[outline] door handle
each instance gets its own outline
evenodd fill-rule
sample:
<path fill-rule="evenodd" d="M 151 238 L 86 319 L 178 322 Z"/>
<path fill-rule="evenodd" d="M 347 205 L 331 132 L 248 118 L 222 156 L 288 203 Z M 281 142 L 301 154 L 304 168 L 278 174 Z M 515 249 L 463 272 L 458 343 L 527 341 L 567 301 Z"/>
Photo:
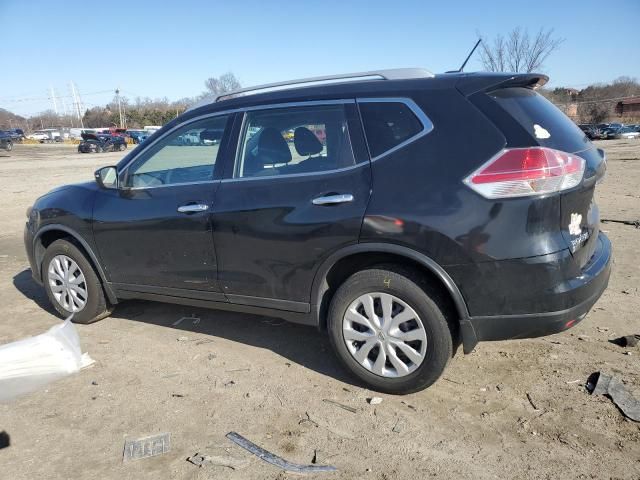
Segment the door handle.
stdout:
<path fill-rule="evenodd" d="M 177 207 L 177 211 L 180 213 L 193 213 L 200 212 L 208 210 L 209 206 L 205 204 L 199 204 L 193 203 L 195 204 L 188 204 Z"/>
<path fill-rule="evenodd" d="M 330 195 L 314 198 L 311 202 L 315 205 L 334 205 L 344 203 L 353 202 L 354 198 L 352 194 L 336 194 Z"/>

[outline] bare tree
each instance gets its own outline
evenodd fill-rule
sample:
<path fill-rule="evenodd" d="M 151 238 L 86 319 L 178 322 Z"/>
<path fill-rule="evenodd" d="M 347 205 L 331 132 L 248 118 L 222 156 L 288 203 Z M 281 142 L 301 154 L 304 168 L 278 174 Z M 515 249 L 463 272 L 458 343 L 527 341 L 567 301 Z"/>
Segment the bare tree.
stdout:
<path fill-rule="evenodd" d="M 205 82 L 205 86 L 207 89 L 207 93 L 213 95 L 220 95 L 240 88 L 241 86 L 239 81 L 232 72 L 228 72 L 218 77 L 214 77 L 208 78 Z"/>
<path fill-rule="evenodd" d="M 496 72 L 524 72 L 529 73 L 541 69 L 546 59 L 563 44 L 564 39 L 555 36 L 553 29 L 546 30 L 540 29 L 536 35 L 532 37 L 527 30 L 517 27 L 507 34 L 506 38 L 502 35 L 497 35 L 491 43 L 481 36 L 483 40 L 481 45 L 480 56 L 483 65 L 486 70 Z"/>

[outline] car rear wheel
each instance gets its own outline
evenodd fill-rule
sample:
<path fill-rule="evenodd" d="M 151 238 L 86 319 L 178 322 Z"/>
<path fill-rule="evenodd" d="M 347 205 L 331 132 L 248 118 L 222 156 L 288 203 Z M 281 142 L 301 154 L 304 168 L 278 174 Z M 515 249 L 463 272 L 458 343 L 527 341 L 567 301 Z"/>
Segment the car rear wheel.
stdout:
<path fill-rule="evenodd" d="M 123 144 L 120 144 L 119 149 L 119 151 L 122 151 L 126 150 L 127 146 L 124 142 Z"/>
<path fill-rule="evenodd" d="M 12 151 L 13 147 L 13 146 L 12 142 L 7 142 L 6 146 L 6 150 L 8 151 Z"/>
<path fill-rule="evenodd" d="M 432 289 L 415 271 L 394 266 L 380 266 L 355 273 L 338 288 L 331 302 L 328 318 L 328 327 L 331 343 L 339 358 L 347 369 L 374 390 L 395 394 L 402 394 L 422 390 L 435 382 L 443 372 L 454 350 L 451 330 L 441 307 L 442 302 L 436 289 Z"/>
<path fill-rule="evenodd" d="M 106 298 L 100 281 L 93 267 L 81 250 L 76 245 L 66 240 L 62 239 L 54 242 L 46 249 L 42 265 L 42 276 L 44 285 L 48 298 L 58 313 L 66 318 L 73 314 L 73 321 L 77 323 L 88 324 L 108 316 L 111 312 L 111 308 Z"/>

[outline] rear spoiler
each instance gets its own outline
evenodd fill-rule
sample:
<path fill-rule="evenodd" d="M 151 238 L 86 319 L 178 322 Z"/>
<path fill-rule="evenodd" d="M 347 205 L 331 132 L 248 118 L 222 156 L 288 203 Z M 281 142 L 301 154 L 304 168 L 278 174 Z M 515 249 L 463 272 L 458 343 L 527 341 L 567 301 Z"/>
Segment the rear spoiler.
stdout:
<path fill-rule="evenodd" d="M 471 74 L 463 76 L 459 79 L 456 87 L 464 96 L 469 96 L 479 92 L 487 92 L 503 88 L 520 87 L 535 89 L 545 85 L 550 78 L 546 75 L 534 73 L 517 74 L 487 73 L 485 74 Z"/>

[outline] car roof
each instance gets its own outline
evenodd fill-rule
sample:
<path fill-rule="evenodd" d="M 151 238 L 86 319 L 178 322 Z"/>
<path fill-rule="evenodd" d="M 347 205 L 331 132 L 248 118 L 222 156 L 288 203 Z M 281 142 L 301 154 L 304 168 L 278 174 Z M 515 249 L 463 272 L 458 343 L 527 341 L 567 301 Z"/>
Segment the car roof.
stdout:
<path fill-rule="evenodd" d="M 548 81 L 548 77 L 538 74 L 522 74 L 483 72 L 471 73 L 456 72 L 434 75 L 423 69 L 397 69 L 401 72 L 414 72 L 411 76 L 399 79 L 397 75 L 382 79 L 372 79 L 371 76 L 352 79 L 345 76 L 336 76 L 338 80 L 318 85 L 316 79 L 304 79 L 300 81 L 282 82 L 243 89 L 223 95 L 208 97 L 195 104 L 186 111 L 183 118 L 213 112 L 239 109 L 267 104 L 348 98 L 355 98 L 359 96 L 401 96 L 417 90 L 460 87 L 462 93 L 467 94 L 501 84 L 508 86 L 510 81 L 515 86 L 525 86 L 542 85 Z M 363 72 L 355 75 L 371 74 L 376 72 Z M 274 85 L 277 90 L 268 90 Z M 315 77 L 320 79 L 334 77 Z M 416 71 L 423 72 L 420 76 Z"/>

